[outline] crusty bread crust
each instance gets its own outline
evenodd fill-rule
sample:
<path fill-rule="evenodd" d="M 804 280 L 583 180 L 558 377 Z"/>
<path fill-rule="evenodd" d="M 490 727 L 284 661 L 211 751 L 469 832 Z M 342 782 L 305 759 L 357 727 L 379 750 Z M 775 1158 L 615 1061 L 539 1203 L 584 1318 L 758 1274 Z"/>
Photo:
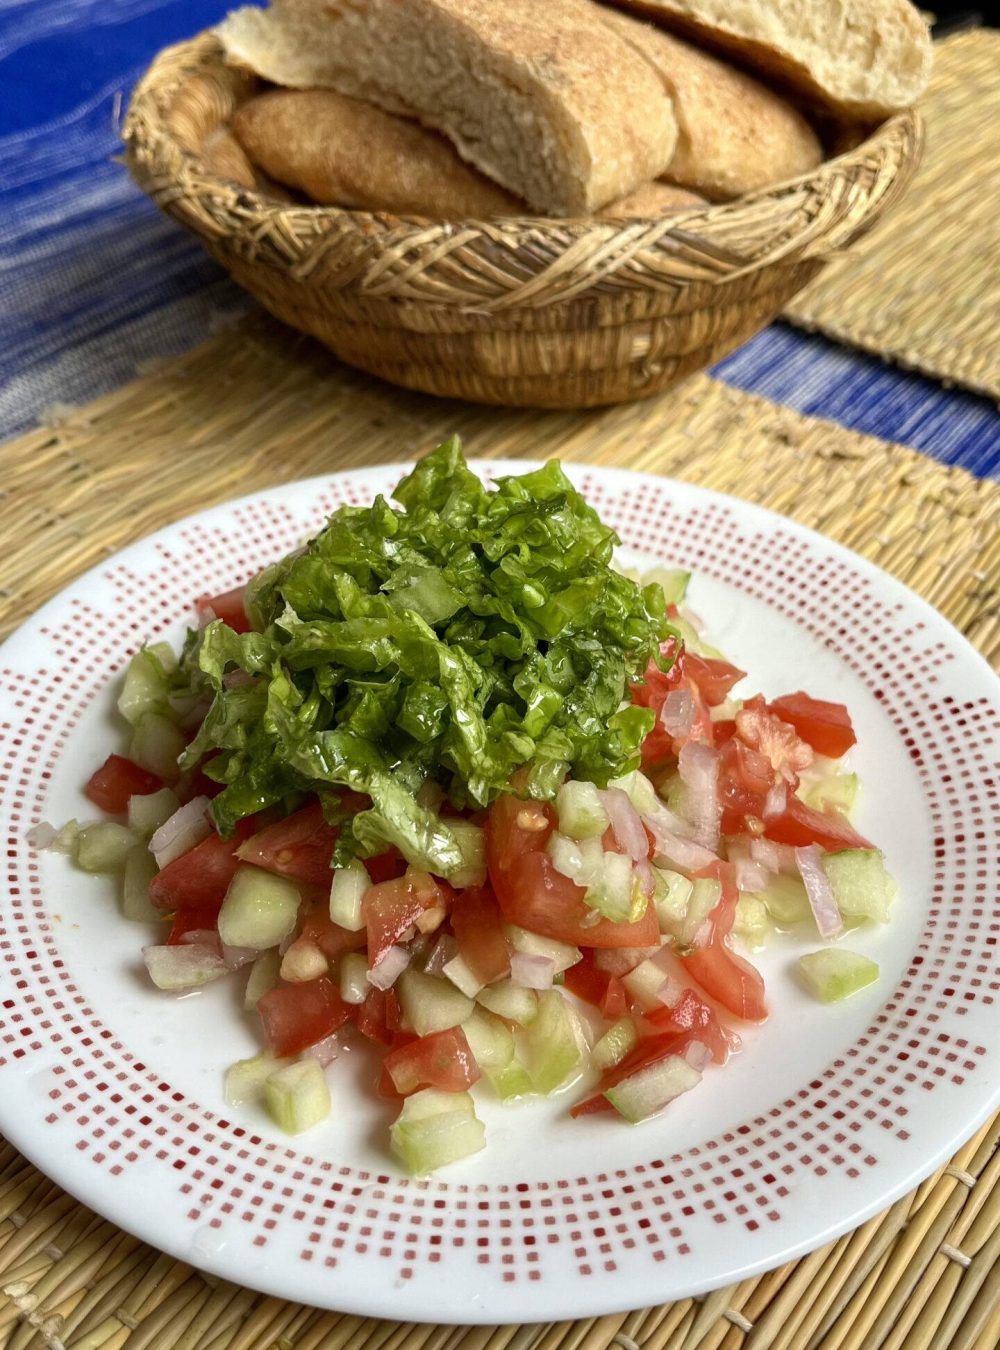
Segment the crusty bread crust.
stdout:
<path fill-rule="evenodd" d="M 588 214 L 663 172 L 673 154 L 678 133 L 672 103 L 651 66 L 637 61 L 629 44 L 614 35 L 588 0 L 370 0 L 276 0 L 268 10 L 238 9 L 216 29 L 230 58 L 276 82 L 293 87 L 328 87 L 398 113 L 408 113 L 447 135 L 465 159 L 538 210 L 557 215 Z"/>
<path fill-rule="evenodd" d="M 677 150 L 664 176 L 669 181 L 697 191 L 714 200 L 728 200 L 810 171 L 822 161 L 822 146 L 804 116 L 780 96 L 743 71 L 661 29 L 610 9 L 603 9 L 606 22 L 626 40 L 631 42 L 637 54 L 654 66 L 672 98 L 679 127 Z"/>
<path fill-rule="evenodd" d="M 525 204 L 467 164 L 444 137 L 416 123 L 331 90 L 275 90 L 252 99 L 240 107 L 233 118 L 233 131 L 249 158 L 275 180 L 300 190 L 317 203 L 441 219 L 521 214 L 527 211 Z"/>
<path fill-rule="evenodd" d="M 676 210 L 708 205 L 707 200 L 696 193 L 669 183 L 657 180 L 641 185 L 630 193 L 603 208 L 598 215 L 605 219 L 654 218 Z"/>
<path fill-rule="evenodd" d="M 614 4 L 649 17 L 681 34 L 739 59 L 748 68 L 769 75 L 810 102 L 849 120 L 878 120 L 914 104 L 926 88 L 933 56 L 928 28 L 916 8 L 906 0 L 610 0 Z"/>

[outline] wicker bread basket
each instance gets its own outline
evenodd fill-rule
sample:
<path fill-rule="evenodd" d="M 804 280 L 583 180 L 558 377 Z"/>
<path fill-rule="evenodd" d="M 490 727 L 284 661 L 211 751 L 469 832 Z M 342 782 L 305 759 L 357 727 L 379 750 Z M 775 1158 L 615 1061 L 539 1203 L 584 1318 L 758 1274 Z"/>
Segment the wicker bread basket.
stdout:
<path fill-rule="evenodd" d="M 652 395 L 723 356 L 769 322 L 831 256 L 865 233 L 905 188 L 918 162 L 922 140 L 921 120 L 913 110 L 887 120 L 854 148 L 824 163 L 815 173 L 725 205 L 679 209 L 661 218 L 618 221 L 530 217 L 442 222 L 277 202 L 210 173 L 201 159 L 204 142 L 258 86 L 253 77 L 226 67 L 215 36 L 208 33 L 163 51 L 135 90 L 125 127 L 127 161 L 134 178 L 159 206 L 197 234 L 211 254 L 275 316 L 325 342 L 341 359 L 398 384 L 446 396 L 506 405 L 576 407 L 611 403 Z"/>

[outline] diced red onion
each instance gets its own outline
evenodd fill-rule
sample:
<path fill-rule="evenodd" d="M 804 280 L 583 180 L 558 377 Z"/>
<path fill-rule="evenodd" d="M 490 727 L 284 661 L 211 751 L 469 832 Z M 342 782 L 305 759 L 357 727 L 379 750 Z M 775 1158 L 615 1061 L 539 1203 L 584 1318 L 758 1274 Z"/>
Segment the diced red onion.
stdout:
<path fill-rule="evenodd" d="M 668 693 L 661 708 L 660 717 L 664 729 L 672 736 L 678 739 L 686 737 L 690 733 L 694 720 L 695 706 L 693 697 L 689 689 L 678 689 Z"/>
<path fill-rule="evenodd" d="M 659 946 L 645 947 L 598 948 L 593 951 L 594 964 L 597 968 L 608 974 L 620 977 L 630 972 L 644 960 L 657 954 L 660 950 Z"/>
<path fill-rule="evenodd" d="M 825 938 L 835 938 L 843 932 L 843 921 L 835 900 L 830 883 L 822 866 L 820 849 L 816 844 L 795 849 L 795 858 L 820 935 Z"/>
<path fill-rule="evenodd" d="M 235 970 L 256 960 L 261 954 L 259 949 L 244 947 L 228 946 L 222 943 L 221 948 L 222 955 L 228 969 Z"/>
<path fill-rule="evenodd" d="M 439 938 L 430 952 L 424 965 L 425 974 L 438 976 L 443 974 L 445 965 L 458 954 L 458 944 L 451 935 L 445 934 Z"/>
<path fill-rule="evenodd" d="M 179 943 L 185 945 L 204 946 L 214 951 L 221 956 L 222 952 L 221 943 L 217 931 L 212 929 L 202 929 L 198 930 L 189 930 L 180 936 Z"/>
<path fill-rule="evenodd" d="M 762 813 L 765 820 L 782 815 L 786 809 L 787 803 L 787 786 L 782 780 L 771 787 L 765 797 Z"/>
<path fill-rule="evenodd" d="M 721 810 L 718 792 L 719 762 L 718 753 L 705 745 L 688 741 L 681 749 L 678 759 L 678 767 L 681 779 L 688 789 L 689 814 L 694 828 L 694 839 L 704 847 L 713 850 L 718 847 Z"/>
<path fill-rule="evenodd" d="M 763 863 L 747 858 L 738 858 L 735 862 L 735 880 L 737 888 L 742 891 L 760 892 L 767 888 L 771 874 L 769 870 Z"/>
<path fill-rule="evenodd" d="M 696 871 L 710 865 L 716 861 L 716 854 L 711 850 L 698 843 L 662 826 L 656 818 L 648 817 L 647 822 L 655 840 L 655 852 L 657 861 L 663 860 L 671 866 L 683 872 Z"/>
<path fill-rule="evenodd" d="M 779 844 L 765 838 L 755 837 L 750 840 L 750 855 L 753 860 L 760 863 L 770 871 L 776 873 L 793 874 L 797 871 L 795 855 L 795 851 L 791 846 Z"/>
<path fill-rule="evenodd" d="M 59 832 L 54 825 L 50 825 L 47 820 L 40 820 L 37 825 L 33 825 L 24 837 L 31 848 L 48 848 L 52 841 L 59 838 Z"/>
<path fill-rule="evenodd" d="M 378 989 L 385 990 L 389 989 L 408 966 L 411 958 L 410 952 L 404 947 L 395 945 L 390 948 L 376 965 L 368 971 L 367 976 L 368 982 Z"/>
<path fill-rule="evenodd" d="M 339 1039 L 338 1033 L 334 1033 L 319 1042 L 306 1048 L 302 1053 L 302 1058 L 316 1059 L 324 1069 L 337 1058 L 343 1047 Z"/>
<path fill-rule="evenodd" d="M 711 1057 L 711 1053 L 706 1045 L 698 1041 L 692 1041 L 684 1050 L 683 1057 L 691 1067 L 700 1073 L 707 1065 Z"/>
<path fill-rule="evenodd" d="M 555 971 L 555 963 L 551 958 L 539 955 L 515 952 L 510 957 L 511 977 L 512 983 L 523 988 L 537 990 L 546 990 L 552 988 Z"/>
<path fill-rule="evenodd" d="M 639 882 L 642 892 L 648 900 L 652 899 L 656 888 L 655 876 L 651 864 L 647 857 L 635 862 L 633 871 Z"/>
<path fill-rule="evenodd" d="M 207 813 L 210 803 L 206 796 L 198 796 L 180 807 L 153 834 L 149 847 L 160 870 L 195 846 L 210 834 L 212 829 Z"/>
<path fill-rule="evenodd" d="M 649 844 L 641 818 L 625 792 L 618 788 L 610 788 L 600 792 L 600 797 L 606 811 L 617 842 L 624 853 L 635 861 L 648 858 Z"/>

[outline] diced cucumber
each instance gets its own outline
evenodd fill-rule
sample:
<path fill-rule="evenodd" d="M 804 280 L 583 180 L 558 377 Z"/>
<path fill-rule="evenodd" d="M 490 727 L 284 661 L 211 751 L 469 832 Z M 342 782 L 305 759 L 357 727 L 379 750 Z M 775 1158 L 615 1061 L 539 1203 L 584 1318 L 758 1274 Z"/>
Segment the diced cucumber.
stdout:
<path fill-rule="evenodd" d="M 579 1022 L 560 993 L 553 989 L 540 994 L 538 1002 L 538 1015 L 524 1033 L 522 1055 L 525 1066 L 535 1091 L 546 1095 L 563 1084 L 582 1067 L 583 1059 Z"/>
<path fill-rule="evenodd" d="M 896 883 L 884 867 L 884 855 L 877 849 L 855 849 L 823 854 L 821 861 L 842 916 L 847 920 L 870 919 L 879 922 L 888 922 L 890 905 L 896 894 Z"/>
<path fill-rule="evenodd" d="M 745 896 L 752 896 L 762 901 L 775 924 L 782 928 L 786 928 L 811 918 L 812 912 L 804 886 L 800 878 L 778 873 L 769 882 L 765 892 L 746 892 Z"/>
<path fill-rule="evenodd" d="M 690 579 L 691 573 L 685 570 L 658 565 L 646 571 L 643 577 L 643 584 L 658 584 L 662 587 L 666 604 L 680 605 L 686 594 Z"/>
<path fill-rule="evenodd" d="M 838 773 L 823 778 L 812 784 L 801 794 L 807 805 L 821 811 L 835 809 L 848 816 L 855 804 L 859 787 L 858 775 L 854 773 Z"/>
<path fill-rule="evenodd" d="M 48 851 L 63 853 L 75 857 L 77 844 L 81 828 L 78 822 L 74 819 L 70 819 L 61 827 L 47 847 Z"/>
<path fill-rule="evenodd" d="M 582 953 L 578 947 L 541 936 L 512 924 L 506 924 L 503 932 L 514 950 L 528 955 L 545 957 L 553 962 L 555 973 L 559 973 L 573 966 L 581 959 Z"/>
<path fill-rule="evenodd" d="M 737 713 L 741 710 L 743 703 L 741 699 L 727 698 L 723 703 L 712 706 L 709 710 L 710 721 L 714 722 L 734 720 Z"/>
<path fill-rule="evenodd" d="M 144 649 L 148 659 L 158 666 L 164 678 L 176 672 L 178 665 L 178 656 L 171 644 L 165 641 L 157 641 L 146 645 Z"/>
<path fill-rule="evenodd" d="M 557 870 L 584 888 L 588 888 L 600 881 L 603 874 L 604 852 L 599 838 L 576 841 L 558 831 L 553 831 L 549 838 L 546 848 Z"/>
<path fill-rule="evenodd" d="M 264 1086 L 265 1103 L 269 1113 L 279 1128 L 290 1134 L 302 1133 L 328 1117 L 331 1105 L 329 1089 L 323 1069 L 317 1060 L 309 1058 L 285 1066 L 272 1073 L 267 1079 Z"/>
<path fill-rule="evenodd" d="M 605 1092 L 606 1098 L 629 1123 L 638 1123 L 657 1113 L 676 1097 L 696 1086 L 703 1076 L 679 1055 L 659 1060 L 636 1072 Z"/>
<path fill-rule="evenodd" d="M 678 631 L 686 647 L 693 653 L 700 656 L 715 659 L 726 659 L 721 651 L 705 642 L 700 636 L 689 620 L 680 615 L 669 620 L 670 624 Z"/>
<path fill-rule="evenodd" d="M 521 1026 L 527 1026 L 537 1017 L 538 1007 L 538 997 L 535 991 L 514 985 L 509 979 L 486 986 L 476 996 L 476 1001 L 488 1010 L 507 1021 L 513 1022 Z"/>
<path fill-rule="evenodd" d="M 740 896 L 736 907 L 733 930 L 751 950 L 756 950 L 764 946 L 772 930 L 772 924 L 768 910 L 762 899 L 757 895 L 746 893 Z"/>
<path fill-rule="evenodd" d="M 616 779 L 609 780 L 608 788 L 617 788 L 624 791 L 635 810 L 641 815 L 656 815 L 662 806 L 652 783 L 643 773 L 636 770 Z"/>
<path fill-rule="evenodd" d="M 422 1175 L 480 1151 L 485 1144 L 485 1128 L 475 1115 L 472 1100 L 468 1093 L 447 1093 L 432 1089 L 423 1089 L 406 1098 L 399 1116 L 390 1129 L 391 1148 L 413 1174 Z"/>
<path fill-rule="evenodd" d="M 279 945 L 294 929 L 301 900 L 297 886 L 287 878 L 247 863 L 240 863 L 224 898 L 218 921 L 218 929 L 221 940 L 227 946 L 255 948 L 261 950 Z"/>
<path fill-rule="evenodd" d="M 632 1002 L 644 1011 L 648 1011 L 663 1005 L 659 994 L 667 980 L 666 973 L 654 958 L 646 958 L 621 978 Z"/>
<path fill-rule="evenodd" d="M 329 910 L 333 922 L 350 931 L 359 931 L 366 925 L 362 915 L 362 898 L 371 885 L 369 874 L 361 862 L 355 860 L 335 871 L 331 886 Z"/>
<path fill-rule="evenodd" d="M 131 796 L 128 803 L 128 827 L 141 838 L 148 839 L 179 809 L 180 803 L 175 793 L 169 788 L 165 787 L 153 793 Z"/>
<path fill-rule="evenodd" d="M 659 795 L 670 811 L 683 820 L 689 820 L 689 796 L 687 787 L 680 778 L 679 773 L 675 772 L 663 781 L 659 789 Z"/>
<path fill-rule="evenodd" d="M 288 1064 L 290 1060 L 278 1058 L 267 1052 L 235 1062 L 226 1072 L 224 1082 L 224 1097 L 227 1104 L 237 1106 L 263 1098 L 266 1080 L 279 1069 Z"/>
<path fill-rule="evenodd" d="M 601 878 L 588 888 L 585 895 L 585 903 L 602 916 L 614 922 L 637 922 L 645 912 L 648 900 L 634 871 L 631 858 L 617 853 L 604 853 Z"/>
<path fill-rule="evenodd" d="M 683 921 L 687 912 L 693 890 L 694 883 L 683 875 L 670 869 L 654 867 L 655 890 L 653 900 L 657 914 L 660 932 L 672 935 Z"/>
<path fill-rule="evenodd" d="M 165 656 L 166 644 L 156 644 L 155 648 L 143 648 L 132 657 L 126 670 L 123 686 L 117 702 L 118 711 L 133 726 L 147 713 L 163 709 L 166 703 L 169 687 L 166 670 L 159 656 Z"/>
<path fill-rule="evenodd" d="M 638 1042 L 638 1032 L 635 1022 L 630 1017 L 623 1017 L 613 1023 L 594 1045 L 591 1054 L 593 1064 L 601 1071 L 614 1067 L 626 1057 Z"/>
<path fill-rule="evenodd" d="M 168 783 L 176 782 L 180 774 L 178 760 L 186 745 L 184 734 L 169 718 L 155 711 L 147 711 L 140 716 L 134 725 L 129 747 L 129 758 Z"/>
<path fill-rule="evenodd" d="M 473 1001 L 446 979 L 408 969 L 398 978 L 397 987 L 402 1009 L 418 1038 L 462 1024 L 468 1018 L 474 1007 Z"/>
<path fill-rule="evenodd" d="M 482 981 L 477 977 L 464 959 L 460 954 L 456 954 L 443 965 L 442 972 L 446 978 L 459 990 L 470 999 L 474 998 L 483 987 Z"/>
<path fill-rule="evenodd" d="M 357 952 L 348 952 L 341 958 L 339 976 L 341 998 L 346 1004 L 359 1005 L 365 1001 L 370 989 L 367 979 L 367 962 L 365 956 Z"/>
<path fill-rule="evenodd" d="M 706 920 L 721 899 L 721 887 L 719 882 L 711 878 L 698 878 L 693 883 L 683 917 L 678 922 L 669 921 L 665 931 L 674 938 L 678 946 L 685 947 L 693 944 Z"/>
<path fill-rule="evenodd" d="M 485 832 L 482 827 L 472 822 L 459 819 L 447 819 L 447 824 L 457 843 L 462 857 L 462 864 L 458 869 L 449 874 L 448 882 L 457 889 L 482 886 L 487 878 Z"/>
<path fill-rule="evenodd" d="M 281 958 L 277 950 L 269 950 L 258 957 L 251 967 L 244 995 L 244 1008 L 248 1011 L 255 1010 L 260 997 L 274 987 L 278 980 Z"/>
<path fill-rule="evenodd" d="M 524 1066 L 519 1060 L 514 1059 L 508 1064 L 496 1069 L 483 1070 L 500 1101 L 507 1102 L 531 1095 L 535 1091 L 532 1080 Z"/>
<path fill-rule="evenodd" d="M 152 982 L 162 990 L 176 992 L 199 987 L 228 973 L 228 969 L 221 957 L 209 947 L 196 944 L 180 944 L 176 945 L 152 945 L 143 948 L 143 958 Z"/>
<path fill-rule="evenodd" d="M 113 822 L 101 822 L 81 827 L 76 838 L 76 861 L 83 870 L 93 873 L 114 873 L 123 871 L 128 856 L 139 841 L 126 826 Z"/>
<path fill-rule="evenodd" d="M 301 983 L 313 980 L 329 973 L 329 961 L 317 944 L 307 937 L 300 936 L 288 948 L 282 957 L 279 972 L 280 978 L 290 983 Z"/>
<path fill-rule="evenodd" d="M 801 957 L 798 962 L 799 969 L 809 990 L 821 1001 L 830 1003 L 843 1000 L 876 981 L 880 973 L 878 965 L 866 957 L 842 948 L 832 946 Z"/>
<path fill-rule="evenodd" d="M 462 1027 L 476 1062 L 482 1070 L 494 1072 L 503 1069 L 513 1061 L 515 1050 L 513 1035 L 508 1026 L 498 1017 L 480 1008 L 475 1008 L 469 1017 L 463 1022 Z"/>
<path fill-rule="evenodd" d="M 578 840 L 601 837 L 609 826 L 609 818 L 600 798 L 598 789 L 593 782 L 570 780 L 562 785 L 557 795 L 555 804 L 561 833 L 571 839 Z"/>
<path fill-rule="evenodd" d="M 149 898 L 149 885 L 158 870 L 154 859 L 145 844 L 137 844 L 128 852 L 124 865 L 122 897 L 122 914 L 129 921 L 146 922 L 162 919 L 164 913 L 153 906 Z"/>

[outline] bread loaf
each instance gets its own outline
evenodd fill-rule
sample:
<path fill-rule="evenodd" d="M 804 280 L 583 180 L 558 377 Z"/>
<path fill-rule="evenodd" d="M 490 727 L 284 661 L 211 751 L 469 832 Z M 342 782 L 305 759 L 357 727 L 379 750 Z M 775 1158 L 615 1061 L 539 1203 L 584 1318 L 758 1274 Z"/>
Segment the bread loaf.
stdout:
<path fill-rule="evenodd" d="M 698 194 L 662 181 L 654 181 L 642 185 L 623 197 L 603 208 L 599 214 L 604 219 L 623 219 L 639 217 L 657 217 L 674 210 L 707 205 L 706 199 Z"/>
<path fill-rule="evenodd" d="M 672 104 L 654 70 L 610 29 L 590 0 L 400 0 L 276 0 L 268 10 L 242 9 L 230 14 L 216 30 L 230 59 L 280 84 L 298 88 L 325 87 L 416 118 L 448 136 L 462 157 L 540 211 L 558 215 L 589 214 L 663 172 L 674 153 L 677 130 Z"/>
<path fill-rule="evenodd" d="M 923 18 L 908 0 L 611 0 L 737 58 L 750 68 L 777 78 L 809 100 L 847 119 L 878 119 L 912 105 L 923 92 L 929 77 L 932 57 L 930 36 Z"/>
<path fill-rule="evenodd" d="M 330 90 L 275 90 L 252 99 L 236 110 L 232 129 L 249 158 L 275 180 L 300 190 L 317 203 L 438 218 L 478 217 L 527 213 L 527 206 L 463 161 L 448 140 L 418 124 Z"/>
<path fill-rule="evenodd" d="M 232 131 L 220 127 L 208 137 L 202 146 L 201 157 L 203 164 L 212 174 L 241 186 L 285 202 L 294 200 L 287 191 L 263 171 L 262 166 L 254 165 Z"/>
<path fill-rule="evenodd" d="M 784 99 L 741 70 L 667 32 L 608 8 L 602 11 L 610 27 L 633 45 L 637 55 L 654 65 L 674 103 L 679 132 L 676 151 L 664 175 L 671 182 L 698 191 L 713 200 L 727 200 L 813 170 L 823 157 L 820 142 L 806 119 Z"/>

